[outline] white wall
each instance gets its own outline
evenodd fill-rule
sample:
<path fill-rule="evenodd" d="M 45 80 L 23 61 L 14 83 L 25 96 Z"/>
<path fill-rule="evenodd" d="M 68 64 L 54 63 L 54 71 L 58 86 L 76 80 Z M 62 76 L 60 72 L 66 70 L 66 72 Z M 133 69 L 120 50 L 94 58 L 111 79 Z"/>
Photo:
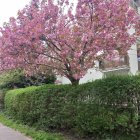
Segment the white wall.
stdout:
<path fill-rule="evenodd" d="M 136 43 L 134 46 L 133 44 L 131 48 L 128 52 L 129 59 L 130 73 L 132 73 L 134 76 L 138 71 L 138 66 L 137 53 L 137 48 Z"/>
<path fill-rule="evenodd" d="M 71 83 L 67 78 L 63 76 L 57 75 L 57 80 L 55 80 L 59 82 L 57 83 L 55 84 L 70 84 Z"/>
<path fill-rule="evenodd" d="M 82 78 L 81 78 L 79 83 L 81 84 L 84 83 L 91 82 L 97 79 L 101 79 L 103 77 L 103 73 L 97 69 L 97 70 L 93 68 L 94 69 L 89 69 L 86 75 Z"/>
<path fill-rule="evenodd" d="M 84 77 L 80 79 L 79 83 L 81 84 L 89 82 L 91 82 L 97 79 L 101 79 L 103 77 L 103 73 L 98 70 L 97 70 L 93 68 L 94 69 L 89 69 L 87 73 Z M 63 76 L 64 77 L 58 76 L 57 75 L 57 80 L 61 81 L 61 84 L 70 84 L 71 83 L 67 78 Z"/>
<path fill-rule="evenodd" d="M 128 52 L 129 60 L 130 74 L 131 72 L 134 76 L 138 71 L 138 66 L 137 53 L 137 46 L 135 43 L 134 46 L 133 44 Z M 135 29 L 133 28 L 132 28 L 128 31 L 130 33 L 128 34 L 132 34 L 135 33 Z"/>

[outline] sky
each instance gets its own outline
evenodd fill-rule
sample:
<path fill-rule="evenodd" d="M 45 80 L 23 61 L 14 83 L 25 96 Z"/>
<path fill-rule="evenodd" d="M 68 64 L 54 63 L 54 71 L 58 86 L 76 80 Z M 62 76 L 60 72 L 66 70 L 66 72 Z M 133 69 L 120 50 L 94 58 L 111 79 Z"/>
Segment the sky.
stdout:
<path fill-rule="evenodd" d="M 0 0 L 0 26 L 1 28 L 4 22 L 8 22 L 10 17 L 16 17 L 18 10 L 23 9 L 27 3 L 28 5 L 30 1 L 31 0 Z"/>
<path fill-rule="evenodd" d="M 8 22 L 10 17 L 16 17 L 18 10 L 20 10 L 24 8 L 25 6 L 25 5 L 29 4 L 31 0 L 0 0 L 0 26 L 1 28 L 4 22 Z M 77 1 L 78 0 L 69 0 L 70 2 L 74 2 L 76 5 Z"/>

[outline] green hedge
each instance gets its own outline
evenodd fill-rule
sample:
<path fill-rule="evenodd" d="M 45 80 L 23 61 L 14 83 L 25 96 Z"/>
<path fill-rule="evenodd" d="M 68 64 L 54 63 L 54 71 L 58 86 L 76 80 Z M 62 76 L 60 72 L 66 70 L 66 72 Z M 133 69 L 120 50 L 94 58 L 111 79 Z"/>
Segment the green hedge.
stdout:
<path fill-rule="evenodd" d="M 22 121 L 27 124 L 36 126 L 40 129 L 49 130 L 63 130 L 68 131 L 85 136 L 100 136 L 104 137 L 108 135 L 115 136 L 114 134 L 135 134 L 139 127 L 139 121 L 140 109 L 139 111 L 140 103 L 140 76 L 116 76 L 114 77 L 110 77 L 90 83 L 85 84 L 77 86 L 65 85 L 48 85 L 37 87 L 28 87 L 30 88 L 12 90 L 8 92 L 5 97 L 5 107 L 7 114 L 14 118 Z"/>
<path fill-rule="evenodd" d="M 0 112 L 3 111 L 4 107 L 4 99 L 6 92 L 10 89 L 5 89 L 7 88 L 3 89 L 0 89 Z"/>
<path fill-rule="evenodd" d="M 49 73 L 41 74 L 39 73 L 35 75 L 29 76 L 27 77 L 23 71 L 24 70 L 18 69 L 15 69 L 11 70 L 0 73 L 0 112 L 3 108 L 4 104 L 3 105 L 4 101 L 4 97 L 7 90 L 9 90 L 17 88 L 23 88 L 31 86 L 37 86 L 47 84 L 54 84 L 54 83 L 56 79 L 56 78 L 51 72 Z"/>

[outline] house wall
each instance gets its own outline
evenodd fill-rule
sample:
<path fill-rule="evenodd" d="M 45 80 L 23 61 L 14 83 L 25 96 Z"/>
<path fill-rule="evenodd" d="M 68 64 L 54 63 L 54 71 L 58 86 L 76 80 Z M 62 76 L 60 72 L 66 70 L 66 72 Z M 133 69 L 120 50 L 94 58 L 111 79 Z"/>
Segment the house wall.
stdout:
<path fill-rule="evenodd" d="M 135 44 L 131 46 L 130 50 L 128 52 L 129 60 L 130 74 L 131 72 L 134 76 L 138 71 L 138 65 L 137 52 L 137 45 L 135 42 Z M 132 34 L 135 33 L 135 29 L 133 28 L 132 28 L 128 31 L 130 33 L 128 34 Z"/>
<path fill-rule="evenodd" d="M 104 75 L 101 71 L 97 70 L 94 68 L 93 69 L 89 69 L 86 75 L 82 78 L 81 78 L 79 83 L 81 84 L 94 81 L 94 80 L 103 78 L 103 74 Z"/>
<path fill-rule="evenodd" d="M 137 48 L 136 43 L 135 46 L 134 44 L 128 52 L 129 60 L 130 74 L 131 72 L 134 76 L 138 71 L 138 66 L 137 53 Z"/>
<path fill-rule="evenodd" d="M 101 79 L 103 76 L 104 75 L 101 71 L 97 70 L 95 69 L 97 68 L 91 68 L 93 69 L 89 69 L 84 77 L 80 79 L 79 84 L 88 83 L 86 82 L 91 82 L 97 79 Z M 58 82 L 59 80 L 61 84 L 70 84 L 71 83 L 70 80 L 63 76 L 61 77 L 62 76 L 58 76 L 57 78 Z"/>

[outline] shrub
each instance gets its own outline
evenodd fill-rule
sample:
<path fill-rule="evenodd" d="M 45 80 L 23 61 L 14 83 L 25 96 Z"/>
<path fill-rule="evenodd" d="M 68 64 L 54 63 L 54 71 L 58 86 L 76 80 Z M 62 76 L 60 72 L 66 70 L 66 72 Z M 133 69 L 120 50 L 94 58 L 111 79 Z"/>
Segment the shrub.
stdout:
<path fill-rule="evenodd" d="M 0 113 L 4 108 L 4 97 L 6 93 L 8 90 L 9 89 L 1 89 L 0 92 Z"/>
<path fill-rule="evenodd" d="M 24 75 L 23 70 L 19 69 L 17 70 L 10 70 L 6 72 L 2 73 L 1 72 L 0 79 L 0 88 L 2 89 L 7 88 L 11 89 L 16 88 L 21 88 L 35 85 L 36 86 L 44 84 L 53 84 L 55 82 L 56 78 L 52 73 L 47 74 L 43 74 L 39 73 L 31 76 L 25 76 L 25 73 Z"/>
<path fill-rule="evenodd" d="M 53 72 L 50 72 L 46 74 L 45 73 L 43 74 L 39 73 L 35 75 L 29 76 L 25 76 L 25 75 L 21 69 L 16 69 L 18 70 L 11 70 L 4 72 L 0 74 L 0 110 L 3 109 L 4 103 L 3 105 L 4 101 L 4 97 L 5 93 L 8 89 L 21 88 L 30 86 L 34 85 L 39 86 L 37 85 L 49 84 L 53 84 L 55 82 L 56 78 L 52 73 Z"/>
<path fill-rule="evenodd" d="M 139 111 L 140 93 L 140 76 L 116 76 L 114 77 L 110 77 L 90 83 L 85 84 L 77 86 L 65 85 L 46 85 L 38 87 L 28 87 L 30 88 L 12 90 L 8 92 L 5 97 L 5 106 L 7 114 L 11 116 L 16 119 L 20 120 L 27 124 L 36 126 L 40 129 L 51 130 L 66 130 L 74 132 L 76 134 L 81 134 L 84 136 L 93 136 L 95 135 L 103 137 L 107 135 L 113 135 L 116 133 L 122 133 L 134 134 L 136 129 L 138 128 L 140 109 Z"/>

